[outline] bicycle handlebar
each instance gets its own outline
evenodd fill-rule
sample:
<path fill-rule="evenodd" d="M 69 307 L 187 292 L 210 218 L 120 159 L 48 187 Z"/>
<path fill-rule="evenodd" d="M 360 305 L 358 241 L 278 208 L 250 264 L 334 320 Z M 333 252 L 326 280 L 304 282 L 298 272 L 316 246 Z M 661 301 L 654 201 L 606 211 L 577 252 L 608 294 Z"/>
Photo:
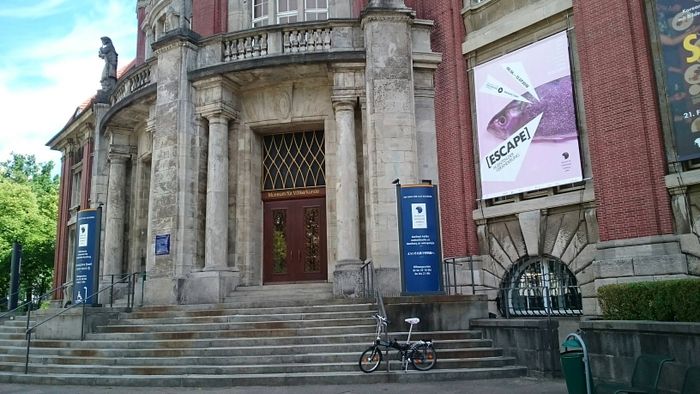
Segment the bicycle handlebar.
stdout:
<path fill-rule="evenodd" d="M 380 324 L 387 325 L 388 323 L 388 319 L 378 314 L 376 314 L 372 317 L 377 320 L 382 323 Z"/>

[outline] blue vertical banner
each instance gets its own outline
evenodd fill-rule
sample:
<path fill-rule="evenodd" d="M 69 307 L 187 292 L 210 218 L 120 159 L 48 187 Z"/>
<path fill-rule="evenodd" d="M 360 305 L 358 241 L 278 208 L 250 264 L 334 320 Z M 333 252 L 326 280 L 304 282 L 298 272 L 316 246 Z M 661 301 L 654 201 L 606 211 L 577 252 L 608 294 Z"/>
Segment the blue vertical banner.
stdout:
<path fill-rule="evenodd" d="M 76 247 L 73 278 L 74 282 L 73 291 L 73 303 L 89 303 L 92 305 L 98 305 L 97 293 L 99 282 L 99 254 L 100 240 L 101 208 L 80 210 L 77 215 L 76 230 Z"/>
<path fill-rule="evenodd" d="M 422 294 L 439 294 L 443 292 L 442 286 L 440 225 L 438 203 L 437 185 L 428 184 L 406 185 L 397 184 L 397 201 L 399 216 L 399 234 L 402 278 L 402 293 L 407 295 Z"/>

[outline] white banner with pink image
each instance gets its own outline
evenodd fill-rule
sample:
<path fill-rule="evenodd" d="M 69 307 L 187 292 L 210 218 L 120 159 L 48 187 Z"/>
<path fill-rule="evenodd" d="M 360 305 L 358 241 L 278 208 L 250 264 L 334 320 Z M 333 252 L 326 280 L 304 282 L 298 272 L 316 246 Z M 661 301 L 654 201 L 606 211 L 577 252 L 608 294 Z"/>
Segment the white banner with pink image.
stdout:
<path fill-rule="evenodd" d="M 476 117 L 480 166 L 482 198 L 486 199 L 576 182 L 582 180 L 581 162 L 567 39 L 566 32 L 562 32 L 475 67 L 474 72 Z"/>

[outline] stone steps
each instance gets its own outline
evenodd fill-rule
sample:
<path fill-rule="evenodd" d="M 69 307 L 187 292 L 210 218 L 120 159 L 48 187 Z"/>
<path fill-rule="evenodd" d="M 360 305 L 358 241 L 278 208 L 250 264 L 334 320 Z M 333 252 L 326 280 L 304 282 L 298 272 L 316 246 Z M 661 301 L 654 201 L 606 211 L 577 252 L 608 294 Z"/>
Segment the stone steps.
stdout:
<path fill-rule="evenodd" d="M 314 372 L 306 373 L 258 374 L 212 375 L 128 375 L 54 374 L 35 373 L 23 374 L 0 371 L 0 382 L 26 384 L 105 386 L 136 387 L 215 387 L 260 386 L 310 385 L 333 384 L 360 384 L 406 382 L 422 382 L 456 380 L 468 380 L 517 377 L 526 374 L 526 368 L 518 366 L 503 366 L 505 367 L 483 368 L 439 369 L 423 372 L 410 370 L 406 372 L 394 370 L 390 372 L 383 370 L 368 374 L 359 371 L 324 373 Z"/>
<path fill-rule="evenodd" d="M 156 306 L 140 308 L 130 313 L 123 312 L 115 319 L 87 334 L 84 341 L 33 339 L 29 362 L 29 374 L 24 374 L 26 343 L 22 326 L 15 323 L 0 325 L 0 382 L 88 385 L 220 387 L 255 385 L 340 384 L 405 381 L 417 378 L 421 381 L 522 376 L 527 372 L 524 367 L 517 366 L 477 330 L 422 332 L 419 324 L 411 339 L 433 339 L 438 355 L 436 367 L 429 371 L 401 371 L 397 352 L 391 351 L 378 372 L 363 374 L 358 367 L 359 355 L 374 342 L 374 306 L 362 301 L 331 298 L 329 284 L 313 284 L 308 290 L 305 286 L 285 285 L 237 290 L 225 303 L 216 305 Z M 389 338 L 405 339 L 407 332 L 391 332 Z"/>

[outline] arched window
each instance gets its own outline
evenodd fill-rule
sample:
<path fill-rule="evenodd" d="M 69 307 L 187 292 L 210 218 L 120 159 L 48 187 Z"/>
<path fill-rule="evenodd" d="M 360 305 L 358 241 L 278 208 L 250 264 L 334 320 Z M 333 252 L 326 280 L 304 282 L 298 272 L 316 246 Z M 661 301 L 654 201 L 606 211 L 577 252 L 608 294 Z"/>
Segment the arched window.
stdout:
<path fill-rule="evenodd" d="M 498 301 L 500 312 L 505 316 L 518 316 L 577 315 L 582 314 L 582 298 L 575 277 L 568 267 L 559 260 L 551 257 L 528 257 L 517 262 L 509 272 L 504 276 Z"/>

